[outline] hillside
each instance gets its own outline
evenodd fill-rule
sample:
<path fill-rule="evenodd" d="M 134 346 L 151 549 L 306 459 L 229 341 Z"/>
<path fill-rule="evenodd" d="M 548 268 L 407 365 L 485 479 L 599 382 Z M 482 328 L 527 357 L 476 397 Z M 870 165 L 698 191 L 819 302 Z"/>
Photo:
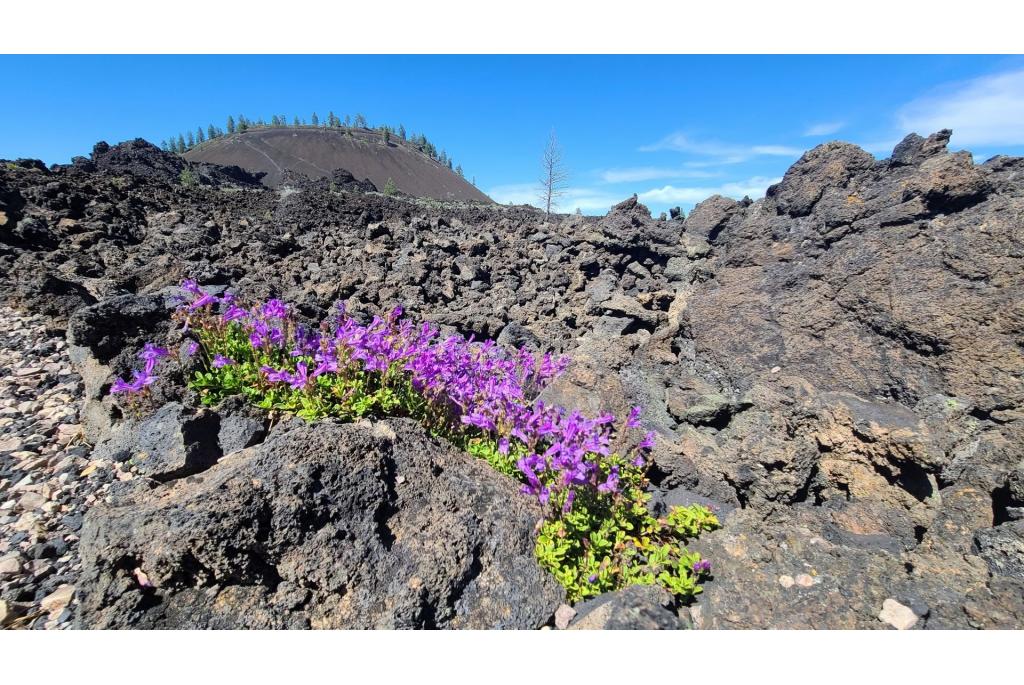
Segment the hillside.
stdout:
<path fill-rule="evenodd" d="M 409 195 L 444 200 L 490 202 L 489 198 L 465 179 L 393 136 L 386 146 L 379 132 L 362 129 L 286 128 L 255 129 L 210 140 L 183 155 L 189 161 L 240 167 L 249 171 L 265 173 L 263 184 L 272 187 L 279 186 L 289 170 L 315 179 L 329 176 L 335 169 L 345 169 L 358 179 L 370 179 L 378 189 L 383 189 L 388 179 L 392 179 L 399 190 Z"/>

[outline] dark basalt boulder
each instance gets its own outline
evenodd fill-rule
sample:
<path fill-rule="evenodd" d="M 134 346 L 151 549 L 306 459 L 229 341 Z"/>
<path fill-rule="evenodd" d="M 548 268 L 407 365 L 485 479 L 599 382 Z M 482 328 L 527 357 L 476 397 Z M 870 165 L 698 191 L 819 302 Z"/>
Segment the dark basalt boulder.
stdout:
<path fill-rule="evenodd" d="M 78 584 L 78 626 L 88 628 L 537 628 L 548 622 L 565 594 L 553 577 L 539 568 L 533 556 L 534 527 L 542 516 L 537 504 L 519 493 L 516 485 L 481 462 L 432 438 L 410 420 L 396 420 L 376 424 L 304 423 L 297 420 L 275 428 L 263 444 L 227 455 L 204 472 L 151 489 L 135 489 L 118 501 L 90 509 L 82 529 L 83 572 Z"/>

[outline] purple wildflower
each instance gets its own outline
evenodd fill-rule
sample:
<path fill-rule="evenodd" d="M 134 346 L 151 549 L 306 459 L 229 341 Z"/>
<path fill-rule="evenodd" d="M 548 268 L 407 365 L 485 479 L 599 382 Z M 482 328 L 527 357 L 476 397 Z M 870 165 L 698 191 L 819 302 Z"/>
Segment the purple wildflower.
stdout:
<path fill-rule="evenodd" d="M 143 350 L 139 353 L 138 358 L 148 361 L 155 361 L 160 358 L 167 357 L 169 353 L 165 348 L 159 347 L 152 343 L 145 343 Z"/>
<path fill-rule="evenodd" d="M 606 493 L 614 493 L 618 491 L 619 485 L 619 469 L 617 466 L 613 466 L 610 471 L 606 481 L 598 486 L 598 491 Z"/>
<path fill-rule="evenodd" d="M 625 424 L 627 429 L 640 427 L 639 418 L 643 408 L 636 406 L 631 408 Z"/>
<path fill-rule="evenodd" d="M 187 355 L 192 356 L 196 354 L 199 348 L 199 344 L 195 341 L 190 341 L 186 347 Z"/>
<path fill-rule="evenodd" d="M 167 357 L 169 353 L 165 348 L 158 347 L 152 343 L 145 343 L 143 350 L 137 356 L 145 361 L 145 373 L 150 374 L 154 369 L 158 360 L 163 357 Z"/>
<path fill-rule="evenodd" d="M 307 373 L 307 365 L 303 362 L 299 362 L 296 366 L 296 372 L 288 378 L 289 385 L 296 390 L 301 390 L 306 388 L 309 383 L 309 377 Z"/>
<path fill-rule="evenodd" d="M 266 365 L 265 365 L 260 368 L 260 370 L 265 376 L 268 381 L 273 383 L 282 382 L 289 382 L 291 378 L 290 374 L 285 370 L 278 370 Z"/>
<path fill-rule="evenodd" d="M 222 320 L 226 323 L 247 318 L 249 315 L 247 311 L 243 308 L 233 304 L 232 304 L 227 307 L 222 316 Z"/>
<path fill-rule="evenodd" d="M 207 293 L 203 293 L 188 306 L 189 311 L 194 311 L 203 307 L 216 303 L 217 299 L 214 295 Z"/>
<path fill-rule="evenodd" d="M 156 381 L 157 377 L 146 371 L 135 370 L 133 373 L 133 380 L 129 383 L 119 378 L 117 378 L 111 388 L 110 394 L 127 393 L 136 393 L 140 392 L 146 387 Z"/>
<path fill-rule="evenodd" d="M 215 354 L 211 364 L 215 368 L 221 368 L 227 366 L 235 365 L 237 363 L 235 361 L 220 354 Z"/>
<path fill-rule="evenodd" d="M 267 318 L 272 318 L 283 319 L 287 317 L 288 313 L 288 308 L 286 304 L 277 299 L 271 299 L 264 304 L 261 311 L 263 316 Z"/>
<path fill-rule="evenodd" d="M 701 560 L 693 563 L 693 569 L 694 573 L 700 574 L 705 573 L 710 573 L 711 569 L 711 562 L 708 560 Z"/>

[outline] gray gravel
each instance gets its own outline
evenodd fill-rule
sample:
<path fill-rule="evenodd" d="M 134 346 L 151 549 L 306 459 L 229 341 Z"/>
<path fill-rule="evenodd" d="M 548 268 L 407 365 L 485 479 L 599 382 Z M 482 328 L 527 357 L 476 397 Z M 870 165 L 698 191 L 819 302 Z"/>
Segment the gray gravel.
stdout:
<path fill-rule="evenodd" d="M 92 503 L 105 498 L 112 482 L 133 478 L 127 467 L 108 461 L 91 461 L 91 447 L 83 442 L 77 413 L 82 392 L 82 380 L 71 368 L 64 339 L 47 336 L 41 315 L 24 315 L 0 305 L 0 628 L 64 629 L 70 626 L 75 610 L 74 588 L 81 566 L 78 553 L 78 534 L 84 513 Z"/>

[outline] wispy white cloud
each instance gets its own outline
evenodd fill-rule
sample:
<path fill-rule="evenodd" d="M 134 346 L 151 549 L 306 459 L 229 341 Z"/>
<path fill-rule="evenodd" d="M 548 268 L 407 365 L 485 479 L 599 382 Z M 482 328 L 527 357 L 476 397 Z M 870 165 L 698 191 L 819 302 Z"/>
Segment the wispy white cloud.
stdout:
<path fill-rule="evenodd" d="M 845 126 L 845 122 L 836 121 L 834 122 L 824 122 L 815 124 L 807 128 L 803 134 L 806 137 L 815 137 L 832 135 L 840 130 Z"/>
<path fill-rule="evenodd" d="M 739 199 L 745 196 L 755 199 L 762 197 L 769 186 L 781 181 L 781 177 L 772 178 L 757 176 L 738 182 L 732 182 L 712 187 L 703 186 L 681 187 L 670 185 L 652 189 L 639 194 L 639 199 L 646 203 L 662 205 L 675 203 L 680 204 L 694 204 L 716 194 Z"/>
<path fill-rule="evenodd" d="M 518 184 L 507 184 L 495 186 L 486 191 L 487 195 L 500 204 L 537 204 L 539 193 L 539 188 L 538 184 L 524 183 Z"/>
<path fill-rule="evenodd" d="M 746 196 L 756 199 L 763 196 L 768 186 L 780 182 L 782 177 L 770 177 L 756 176 L 745 180 L 716 185 L 698 186 L 678 186 L 669 184 L 638 193 L 639 200 L 656 209 L 664 209 L 673 205 L 693 205 L 716 194 L 739 199 Z M 558 212 L 571 212 L 578 208 L 587 214 L 603 213 L 630 196 L 631 192 L 613 192 L 606 188 L 572 187 L 559 199 L 557 207 Z M 500 203 L 540 205 L 539 189 L 536 184 L 523 183 L 496 186 L 486 191 L 490 197 Z"/>
<path fill-rule="evenodd" d="M 606 183 L 622 183 L 647 181 L 661 179 L 699 178 L 712 178 L 722 175 L 718 172 L 706 171 L 692 167 L 677 168 L 659 167 L 648 167 L 615 168 L 605 170 L 600 173 L 601 180 Z"/>
<path fill-rule="evenodd" d="M 643 152 L 653 152 L 666 150 L 689 153 L 717 158 L 717 163 L 739 163 L 758 156 L 780 156 L 799 157 L 803 151 L 798 148 L 780 145 L 740 145 L 724 143 L 717 141 L 698 141 L 678 132 L 670 135 L 653 144 L 643 146 L 638 149 Z"/>
<path fill-rule="evenodd" d="M 582 187 L 570 187 L 557 201 L 556 209 L 561 212 L 571 212 L 578 208 L 587 213 L 606 211 L 616 204 L 627 198 L 629 194 L 609 192 L 605 189 Z M 537 183 L 503 184 L 491 188 L 486 192 L 492 199 L 502 204 L 529 204 L 535 206 L 540 206 L 540 187 Z"/>
<path fill-rule="evenodd" d="M 954 131 L 953 140 L 958 145 L 975 146 L 998 145 L 1024 145 L 1024 69 L 988 75 L 944 87 L 938 91 L 909 102 L 898 111 L 897 118 L 903 133 L 916 132 L 925 136 L 944 128 L 950 128 Z"/>

